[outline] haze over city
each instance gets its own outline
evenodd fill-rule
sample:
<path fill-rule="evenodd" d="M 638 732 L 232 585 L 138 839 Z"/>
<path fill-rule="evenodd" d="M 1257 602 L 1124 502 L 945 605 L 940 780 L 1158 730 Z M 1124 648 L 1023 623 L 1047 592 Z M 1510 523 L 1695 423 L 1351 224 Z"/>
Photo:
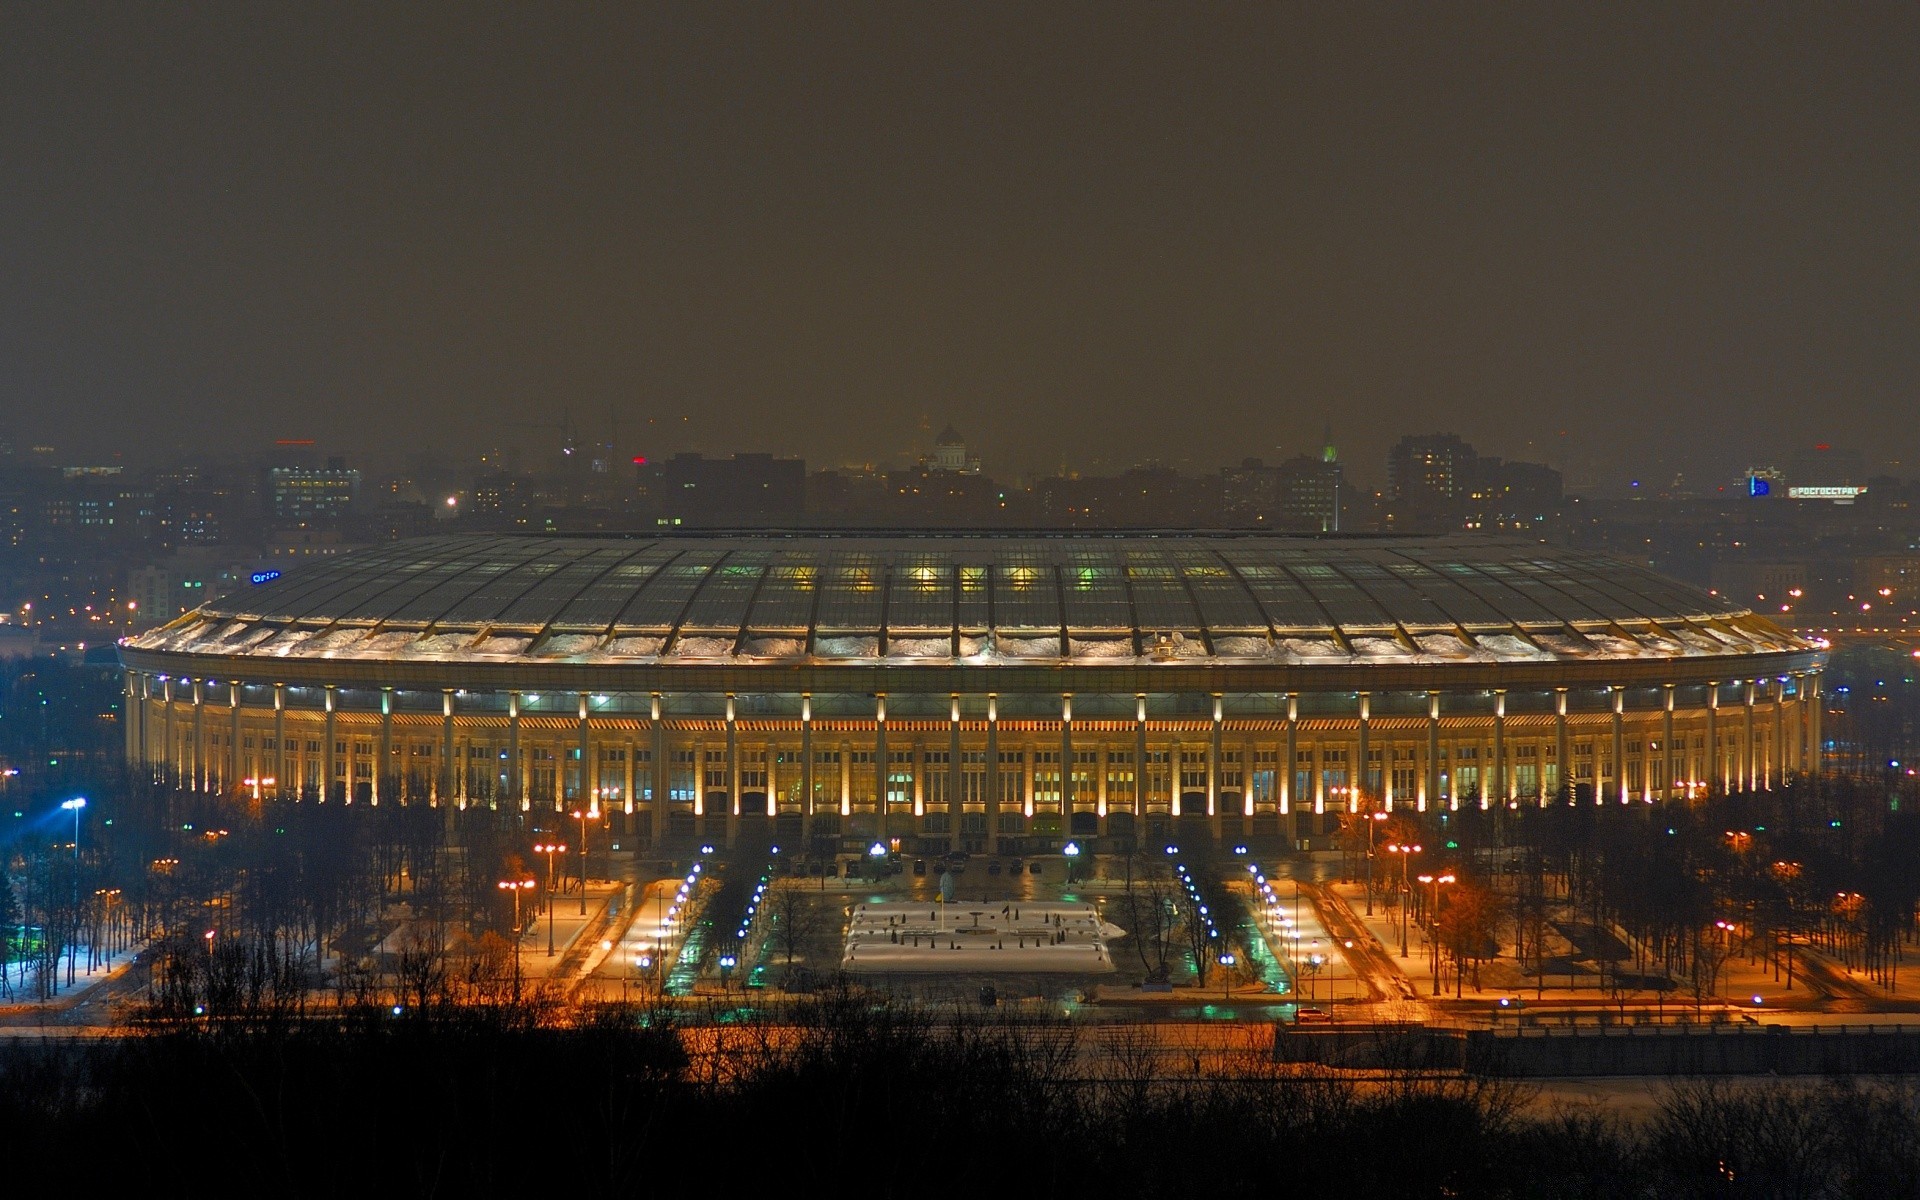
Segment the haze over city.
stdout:
<path fill-rule="evenodd" d="M 539 435 L 515 424 L 571 417 L 596 435 L 617 419 L 622 452 L 771 450 L 822 465 L 902 459 L 951 421 L 1002 474 L 1118 469 L 1152 458 L 1195 469 L 1314 450 L 1329 420 L 1350 462 L 1378 464 L 1399 432 L 1451 428 L 1490 453 L 1553 464 L 1581 486 L 1629 475 L 1722 475 L 1815 441 L 1869 447 L 1883 462 L 1914 462 L 1916 248 L 1910 217 L 1920 116 L 1909 75 L 1920 19 L 1909 6 L 1505 8 L 1225 8 L 1207 13 L 1084 5 L 837 6 L 830 12 L 716 5 L 550 10 L 427 4 L 347 10 L 326 6 L 13 6 L 0 56 L 6 293 L 0 300 L 0 403 L 21 443 L 53 443 L 86 460 L 245 452 L 282 437 L 315 438 L 368 464 L 419 447 L 462 458 Z"/>

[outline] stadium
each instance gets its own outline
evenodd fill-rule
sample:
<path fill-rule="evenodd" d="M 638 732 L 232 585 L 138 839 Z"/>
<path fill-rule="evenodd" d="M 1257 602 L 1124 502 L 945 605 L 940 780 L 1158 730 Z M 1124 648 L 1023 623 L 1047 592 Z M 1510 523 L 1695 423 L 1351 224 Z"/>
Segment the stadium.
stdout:
<path fill-rule="evenodd" d="M 123 644 L 129 759 L 203 789 L 350 803 L 476 804 L 604 812 L 616 836 L 643 845 L 726 839 L 882 840 L 901 849 L 1044 852 L 1071 838 L 1307 839 L 1326 833 L 1341 812 L 1549 803 L 1637 803 L 1772 786 L 1807 766 L 1820 740 L 1820 649 L 1743 607 L 1614 558 L 1525 542 L 1439 537 L 1341 538 L 1142 531 L 1136 534 L 811 533 L 609 538 L 446 536 L 397 542 L 317 563 L 226 596 Z"/>

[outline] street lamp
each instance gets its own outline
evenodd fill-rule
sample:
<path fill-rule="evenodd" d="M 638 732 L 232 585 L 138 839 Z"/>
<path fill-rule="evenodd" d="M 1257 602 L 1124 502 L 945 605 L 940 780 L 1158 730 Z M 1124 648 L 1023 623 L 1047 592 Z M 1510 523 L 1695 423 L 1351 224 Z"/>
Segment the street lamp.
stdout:
<path fill-rule="evenodd" d="M 80 854 L 80 828 L 81 812 L 87 805 L 88 801 L 83 797 L 76 797 L 61 803 L 60 809 L 72 812 L 74 821 L 74 843 L 73 907 L 77 913 L 78 907 L 79 866 Z"/>
<path fill-rule="evenodd" d="M 1077 864 L 1077 859 L 1081 852 L 1076 842 L 1069 841 L 1063 848 L 1062 852 L 1067 861 L 1067 876 L 1066 881 L 1069 886 L 1075 882 L 1075 868 Z"/>
<path fill-rule="evenodd" d="M 581 861 L 580 878 L 581 884 L 580 915 L 584 917 L 587 912 L 586 884 L 588 859 L 588 820 L 599 816 L 597 809 L 582 810 L 577 808 L 570 814 L 581 822 Z"/>
<path fill-rule="evenodd" d="M 1223 993 L 1223 1002 L 1230 1000 L 1231 974 L 1231 969 L 1237 962 L 1236 956 L 1230 952 L 1219 955 L 1217 960 L 1222 969 Z"/>
<path fill-rule="evenodd" d="M 1366 915 L 1373 916 L 1373 906 L 1374 888 L 1373 884 L 1374 834 L 1375 823 L 1388 820 L 1388 814 L 1382 811 L 1366 813 L 1368 837 L 1366 861 L 1367 872 L 1366 885 Z"/>
<path fill-rule="evenodd" d="M 532 849 L 537 853 L 545 854 L 548 858 L 549 868 L 546 891 L 546 905 L 549 918 L 549 942 L 546 955 L 551 956 L 555 954 L 553 891 L 555 854 L 567 852 L 567 845 L 560 843 L 547 842 L 534 845 Z"/>
<path fill-rule="evenodd" d="M 513 936 L 515 972 L 514 977 L 514 990 L 516 1003 L 519 999 L 521 971 L 520 962 L 520 895 L 523 890 L 536 886 L 536 881 L 529 879 L 524 880 L 502 880 L 497 883 L 498 888 L 512 892 L 514 903 L 514 915 Z"/>
<path fill-rule="evenodd" d="M 1402 932 L 1400 955 L 1403 959 L 1408 957 L 1408 912 L 1410 899 L 1407 884 L 1408 856 L 1422 852 L 1420 844 L 1397 843 L 1388 843 L 1385 848 L 1388 852 L 1397 855 L 1401 863 L 1402 886 L 1401 891 L 1401 934 Z"/>
<path fill-rule="evenodd" d="M 1431 900 L 1429 912 L 1429 920 L 1433 973 L 1432 994 L 1436 996 L 1440 995 L 1439 967 L 1439 949 L 1437 923 L 1438 888 L 1442 885 L 1457 882 L 1452 872 L 1442 874 L 1423 874 L 1417 877 L 1419 882 L 1430 885 L 1431 891 Z"/>

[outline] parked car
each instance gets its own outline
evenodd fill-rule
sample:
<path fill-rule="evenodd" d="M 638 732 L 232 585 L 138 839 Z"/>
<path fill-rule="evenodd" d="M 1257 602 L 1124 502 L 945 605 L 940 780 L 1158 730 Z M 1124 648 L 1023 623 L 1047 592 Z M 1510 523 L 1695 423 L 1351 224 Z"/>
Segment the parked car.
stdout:
<path fill-rule="evenodd" d="M 1319 1008 L 1307 1007 L 1296 1010 L 1294 1024 L 1332 1024 L 1333 1018 L 1329 1011 Z"/>

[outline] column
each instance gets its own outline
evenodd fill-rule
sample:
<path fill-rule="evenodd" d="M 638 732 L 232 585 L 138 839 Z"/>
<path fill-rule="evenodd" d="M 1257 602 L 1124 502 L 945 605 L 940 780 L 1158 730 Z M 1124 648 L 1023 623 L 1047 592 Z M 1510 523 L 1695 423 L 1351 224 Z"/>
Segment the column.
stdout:
<path fill-rule="evenodd" d="M 1146 794 L 1148 775 L 1147 752 L 1147 699 L 1145 693 L 1136 693 L 1136 700 L 1134 818 L 1134 834 L 1136 841 L 1144 834 L 1144 819 L 1147 802 Z"/>
<path fill-rule="evenodd" d="M 166 740 L 166 748 L 162 759 L 171 775 L 171 782 L 176 788 L 184 774 L 175 728 L 175 715 L 173 701 L 173 682 L 171 678 L 163 676 L 161 680 L 163 700 L 163 734 Z"/>
<path fill-rule="evenodd" d="M 1718 732 L 1719 682 L 1714 680 L 1709 685 L 1705 747 L 1705 764 L 1703 774 L 1710 790 L 1717 787 L 1724 793 L 1725 781 L 1720 776 Z"/>
<path fill-rule="evenodd" d="M 1060 808 L 1063 837 L 1070 837 L 1074 804 L 1073 779 L 1072 697 L 1070 693 L 1062 693 L 1062 704 L 1060 752 L 1061 763 Z"/>
<path fill-rule="evenodd" d="M 1241 776 L 1241 813 L 1246 822 L 1243 826 L 1243 836 L 1251 836 L 1254 829 L 1253 819 L 1255 815 L 1255 795 L 1254 780 L 1256 765 L 1256 745 L 1250 734 L 1244 740 L 1240 750 L 1242 767 Z"/>
<path fill-rule="evenodd" d="M 636 812 L 636 799 L 635 795 L 636 777 L 637 742 L 629 735 L 625 740 L 624 749 L 624 767 L 622 784 L 623 812 L 629 816 Z"/>
<path fill-rule="evenodd" d="M 520 703 L 521 695 L 517 690 L 508 693 L 508 754 L 507 759 L 508 801 L 515 803 L 524 811 L 529 807 L 524 784 L 520 743 L 521 725 Z"/>
<path fill-rule="evenodd" d="M 333 783 L 336 773 L 336 686 L 328 684 L 324 689 L 324 723 L 322 749 L 322 777 L 318 794 L 323 801 L 335 797 Z"/>
<path fill-rule="evenodd" d="M 1764 785 L 1769 791 L 1783 782 L 1785 769 L 1784 756 L 1784 681 L 1777 678 L 1772 682 L 1772 702 L 1771 711 L 1772 725 Z"/>
<path fill-rule="evenodd" d="M 1031 744 L 1027 744 L 1023 747 L 1022 760 L 1022 811 L 1029 823 L 1023 830 L 1023 836 L 1030 831 L 1030 823 L 1035 814 L 1035 792 L 1036 754 Z"/>
<path fill-rule="evenodd" d="M 886 713 L 886 696 L 882 693 L 876 695 L 874 751 L 876 779 L 876 801 L 878 838 L 883 843 L 888 843 L 890 838 L 889 808 L 887 790 L 889 767 L 887 760 Z"/>
<path fill-rule="evenodd" d="M 1437 807 L 1441 806 L 1444 798 L 1442 794 L 1439 765 L 1439 724 L 1441 692 L 1430 690 L 1427 694 L 1428 704 L 1426 728 L 1426 761 L 1423 773 L 1423 791 L 1420 801 L 1420 811 L 1425 812 L 1429 803 Z"/>
<path fill-rule="evenodd" d="M 285 722 L 285 689 L 283 684 L 276 683 L 273 690 L 275 751 L 274 758 L 274 787 L 276 796 L 288 793 L 287 757 Z"/>
<path fill-rule="evenodd" d="M 964 818 L 961 791 L 961 779 L 962 745 L 960 719 L 960 693 L 952 693 L 950 697 L 950 714 L 947 793 L 947 804 L 950 849 L 959 846 Z"/>
<path fill-rule="evenodd" d="M 1568 689 L 1564 687 L 1555 688 L 1555 714 L 1556 758 L 1555 767 L 1557 790 L 1565 795 L 1569 801 L 1573 799 L 1570 748 L 1568 726 Z"/>
<path fill-rule="evenodd" d="M 444 803 L 457 800 L 459 807 L 464 808 L 464 798 L 460 796 L 458 776 L 460 765 L 455 758 L 454 724 L 453 718 L 454 704 L 454 689 L 443 689 L 439 782 L 434 798 L 436 803 Z"/>
<path fill-rule="evenodd" d="M 1358 736 L 1357 763 L 1350 775 L 1349 810 L 1353 812 L 1372 812 L 1374 798 L 1370 793 L 1370 694 L 1365 691 L 1358 693 Z"/>
<path fill-rule="evenodd" d="M 1171 817 L 1176 819 L 1183 815 L 1183 771 L 1182 748 L 1176 733 L 1171 735 L 1166 749 L 1169 767 L 1169 811 Z"/>
<path fill-rule="evenodd" d="M 997 694 L 989 693 L 987 697 L 986 760 L 986 800 L 985 804 L 990 838 L 997 838 L 999 830 L 999 756 L 997 714 Z"/>
<path fill-rule="evenodd" d="M 242 751 L 240 695 L 240 681 L 229 681 L 229 721 L 228 772 L 227 785 L 229 789 L 237 787 L 246 776 Z M 252 793 L 255 799 L 260 799 L 261 792 L 258 780 L 259 771 L 256 766 L 253 777 Z"/>
<path fill-rule="evenodd" d="M 1290 847 L 1297 846 L 1298 836 L 1298 821 L 1294 794 L 1297 778 L 1298 729 L 1298 692 L 1288 692 L 1287 697 L 1287 719 L 1285 728 L 1284 763 L 1280 778 L 1279 802 Z"/>
<path fill-rule="evenodd" d="M 811 701 L 811 693 L 801 693 L 801 772 L 803 840 L 807 842 L 807 853 L 811 855 L 815 808 L 815 757 L 813 747 L 813 731 Z"/>
<path fill-rule="evenodd" d="M 730 849 L 737 844 L 740 817 L 742 812 L 740 762 L 739 764 L 736 698 L 732 692 L 725 695 L 725 748 L 729 794 L 725 831 L 726 844 Z"/>
<path fill-rule="evenodd" d="M 576 799 L 581 805 L 583 811 L 595 812 L 600 808 L 597 781 L 597 766 L 590 757 L 589 718 L 589 695 L 581 692 L 578 697 L 576 736 L 576 746 L 579 764 Z"/>
<path fill-rule="evenodd" d="M 392 688 L 383 686 L 381 690 L 381 720 L 377 751 L 378 757 L 371 779 L 371 803 L 379 804 L 386 781 L 392 773 Z"/>
<path fill-rule="evenodd" d="M 1217 844 L 1223 836 L 1223 822 L 1218 799 L 1223 715 L 1223 696 L 1216 692 L 1212 698 L 1212 714 L 1207 752 L 1207 811 L 1211 836 Z"/>
<path fill-rule="evenodd" d="M 1111 751 L 1103 738 L 1095 751 L 1096 759 L 1093 770 L 1096 792 L 1096 805 L 1097 835 L 1103 837 L 1108 834 L 1109 791 L 1111 768 Z"/>
<path fill-rule="evenodd" d="M 1316 738 L 1310 750 L 1310 779 L 1313 795 L 1313 811 L 1315 815 L 1323 815 L 1325 811 L 1325 779 L 1324 750 L 1321 738 Z"/>
<path fill-rule="evenodd" d="M 1496 689 L 1494 718 L 1492 759 L 1483 773 L 1491 776 L 1490 783 L 1491 793 L 1505 803 L 1511 799 L 1506 782 L 1504 729 L 1506 693 L 1505 689 Z M 1483 789 L 1483 808 L 1486 807 L 1488 793 Z"/>
<path fill-rule="evenodd" d="M 1744 691 L 1744 715 L 1743 748 L 1740 767 L 1744 787 L 1749 791 L 1758 788 L 1756 745 L 1755 741 L 1756 693 L 1757 681 L 1747 680 Z"/>
<path fill-rule="evenodd" d="M 1824 706 L 1822 672 L 1817 670 L 1808 673 L 1806 694 L 1803 700 L 1809 707 L 1809 761 L 1808 770 L 1813 780 L 1814 796 L 1819 796 L 1824 764 L 1823 712 Z"/>
<path fill-rule="evenodd" d="M 764 803 L 765 813 L 769 823 L 769 836 L 777 836 L 778 828 L 777 822 L 779 809 L 779 787 L 777 770 L 779 754 L 776 742 L 770 738 L 762 743 L 765 757 Z"/>
<path fill-rule="evenodd" d="M 1662 745 L 1664 778 L 1668 797 L 1672 796 L 1676 788 L 1674 735 L 1675 684 L 1666 684 L 1663 688 Z"/>
<path fill-rule="evenodd" d="M 1624 704 L 1625 690 L 1617 686 L 1613 689 L 1612 730 L 1612 752 L 1614 759 L 1616 797 L 1623 804 L 1629 800 L 1625 757 L 1624 726 Z"/>
<path fill-rule="evenodd" d="M 204 680 L 194 680 L 191 695 L 193 710 L 193 788 L 202 791 L 209 790 L 211 772 L 209 768 L 204 716 Z"/>
<path fill-rule="evenodd" d="M 134 760 L 144 767 L 152 762 L 150 718 L 151 682 L 147 673 L 140 672 L 130 676 L 138 701 L 137 709 L 130 705 L 129 729 L 134 738 L 135 751 Z"/>
<path fill-rule="evenodd" d="M 652 847 L 657 852 L 665 837 L 669 803 L 670 771 L 663 719 L 663 700 L 661 692 L 653 692 L 651 696 L 649 732 L 651 788 L 649 823 Z"/>
<path fill-rule="evenodd" d="M 134 673 L 128 672 L 123 675 L 123 710 L 124 718 L 123 741 L 123 753 L 130 766 L 139 762 L 142 757 L 137 746 L 136 736 L 137 724 L 139 718 L 137 692 Z"/>

